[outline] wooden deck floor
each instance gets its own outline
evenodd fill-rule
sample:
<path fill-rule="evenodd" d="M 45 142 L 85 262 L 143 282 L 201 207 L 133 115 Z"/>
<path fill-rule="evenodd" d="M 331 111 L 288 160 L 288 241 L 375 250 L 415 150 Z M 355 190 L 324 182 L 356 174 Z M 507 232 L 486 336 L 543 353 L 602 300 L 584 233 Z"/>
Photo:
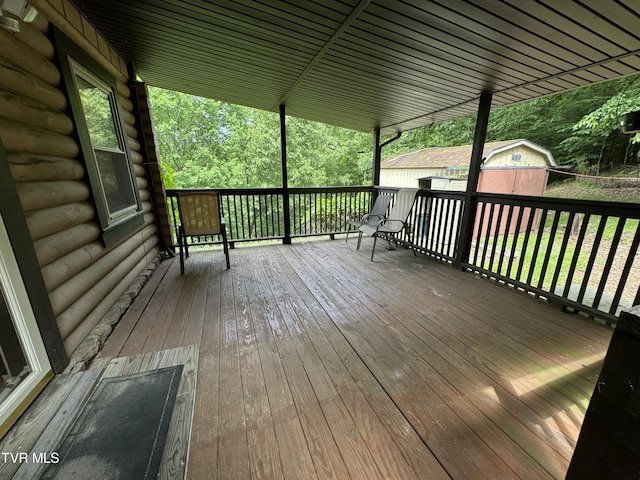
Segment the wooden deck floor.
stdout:
<path fill-rule="evenodd" d="M 232 269 L 225 270 L 221 250 L 193 253 L 182 277 L 177 261 L 164 261 L 109 339 L 101 356 L 115 357 L 199 343 L 196 399 L 188 469 L 188 478 L 393 479 L 564 478 L 580 428 L 612 331 L 559 309 L 425 257 L 415 257 L 406 250 L 387 251 L 380 247 L 373 263 L 369 261 L 371 243 L 364 242 L 360 252 L 355 252 L 355 239 L 347 244 L 339 240 L 237 248 L 231 251 Z"/>

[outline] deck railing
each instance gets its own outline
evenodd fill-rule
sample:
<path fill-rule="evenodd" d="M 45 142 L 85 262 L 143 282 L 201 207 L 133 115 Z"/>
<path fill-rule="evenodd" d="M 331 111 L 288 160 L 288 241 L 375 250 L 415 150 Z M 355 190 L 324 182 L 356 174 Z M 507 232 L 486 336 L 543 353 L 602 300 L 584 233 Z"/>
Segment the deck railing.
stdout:
<path fill-rule="evenodd" d="M 566 306 L 615 321 L 621 309 L 640 303 L 639 277 L 630 275 L 639 268 L 638 247 L 640 240 L 640 211 L 635 204 L 628 203 L 598 202 L 540 197 L 487 194 L 480 193 L 476 195 L 477 207 L 471 254 L 464 264 L 471 269 L 521 289 L 556 301 Z"/>
<path fill-rule="evenodd" d="M 420 190 L 418 194 L 411 213 L 408 219 L 408 228 L 402 231 L 399 238 L 404 244 L 419 251 L 452 263 L 458 254 L 458 247 L 461 222 L 464 200 L 464 192 L 425 190 Z M 396 195 L 398 188 L 378 188 L 380 194 Z"/>
<path fill-rule="evenodd" d="M 348 226 L 348 218 L 351 213 L 362 214 L 368 212 L 374 188 L 363 186 L 361 187 L 338 187 L 292 188 L 288 189 L 290 219 L 284 217 L 284 192 L 282 188 L 236 189 L 219 189 L 222 197 L 222 208 L 226 223 L 229 242 L 233 244 L 239 242 L 273 240 L 324 235 L 334 236 L 341 233 L 346 233 Z M 175 197 L 176 190 L 167 190 L 167 196 L 174 226 L 177 221 L 177 207 Z M 178 241 L 173 234 L 174 243 Z"/>
<path fill-rule="evenodd" d="M 456 264 L 522 291 L 552 300 L 564 306 L 615 322 L 622 308 L 640 303 L 639 276 L 631 273 L 640 269 L 640 258 L 636 261 L 640 239 L 640 212 L 635 204 L 554 199 L 550 198 L 479 193 L 473 196 L 476 210 L 469 254 L 460 250 L 460 232 L 465 199 L 464 192 L 420 190 L 408 221 L 410 226 L 398 236 L 401 243 L 422 253 Z M 221 189 L 223 209 L 230 243 L 267 240 L 289 240 L 293 238 L 347 233 L 349 214 L 362 215 L 369 210 L 374 196 L 378 194 L 396 196 L 397 188 L 354 187 L 288 188 L 289 219 L 285 218 L 285 194 L 282 188 L 250 189 Z M 175 213 L 174 190 L 166 192 Z"/>

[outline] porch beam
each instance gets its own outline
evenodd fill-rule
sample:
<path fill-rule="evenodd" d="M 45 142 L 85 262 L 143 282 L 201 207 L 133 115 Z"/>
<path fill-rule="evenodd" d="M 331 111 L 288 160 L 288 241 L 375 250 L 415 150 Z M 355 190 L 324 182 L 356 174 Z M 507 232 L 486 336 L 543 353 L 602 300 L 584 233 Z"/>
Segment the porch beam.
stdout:
<path fill-rule="evenodd" d="M 475 217 L 477 201 L 476 195 L 481 166 L 492 99 L 492 92 L 483 92 L 480 96 L 473 144 L 469 172 L 464 204 L 459 243 L 454 262 L 454 267 L 458 269 L 462 268 L 462 264 L 468 261 L 475 221 Z"/>
<path fill-rule="evenodd" d="M 287 164 L 287 151 L 286 128 L 286 109 L 284 104 L 279 104 L 280 135 L 281 169 L 283 202 L 284 230 L 283 244 L 291 244 L 291 230 L 290 207 Z"/>

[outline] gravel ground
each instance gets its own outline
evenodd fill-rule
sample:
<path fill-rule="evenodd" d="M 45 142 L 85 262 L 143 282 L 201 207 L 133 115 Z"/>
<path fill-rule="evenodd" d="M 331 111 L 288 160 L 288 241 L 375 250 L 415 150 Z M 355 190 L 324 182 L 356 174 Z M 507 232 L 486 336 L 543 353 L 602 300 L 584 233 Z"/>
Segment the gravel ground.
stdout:
<path fill-rule="evenodd" d="M 547 187 L 545 196 L 552 197 L 596 200 L 640 203 L 640 180 L 635 186 L 632 182 L 626 181 L 622 181 L 615 183 L 611 181 L 601 185 L 578 182 L 565 182 L 553 184 Z"/>

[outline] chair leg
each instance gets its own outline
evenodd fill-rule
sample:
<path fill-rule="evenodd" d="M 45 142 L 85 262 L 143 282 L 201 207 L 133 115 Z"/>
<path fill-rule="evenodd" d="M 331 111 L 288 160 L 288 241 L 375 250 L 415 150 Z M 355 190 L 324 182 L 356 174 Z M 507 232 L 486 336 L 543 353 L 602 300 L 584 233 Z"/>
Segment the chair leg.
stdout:
<path fill-rule="evenodd" d="M 350 230 L 348 228 L 347 231 L 346 236 L 345 243 L 347 243 L 349 235 Z"/>
<path fill-rule="evenodd" d="M 230 270 L 230 263 L 229 250 L 226 232 L 226 230 L 223 225 L 222 232 L 223 244 L 223 248 L 226 259 L 226 268 Z"/>
<path fill-rule="evenodd" d="M 373 261 L 375 250 L 377 238 L 377 234 L 374 234 L 374 241 L 372 251 L 371 257 L 371 261 Z"/>
<path fill-rule="evenodd" d="M 361 241 L 363 233 L 362 231 L 359 231 L 359 233 L 357 245 L 356 250 L 359 251 L 361 243 Z"/>
<path fill-rule="evenodd" d="M 178 226 L 178 241 L 179 245 L 180 261 L 180 268 L 181 274 L 184 274 L 184 263 L 183 248 L 183 244 L 186 240 L 184 236 L 182 226 Z"/>

